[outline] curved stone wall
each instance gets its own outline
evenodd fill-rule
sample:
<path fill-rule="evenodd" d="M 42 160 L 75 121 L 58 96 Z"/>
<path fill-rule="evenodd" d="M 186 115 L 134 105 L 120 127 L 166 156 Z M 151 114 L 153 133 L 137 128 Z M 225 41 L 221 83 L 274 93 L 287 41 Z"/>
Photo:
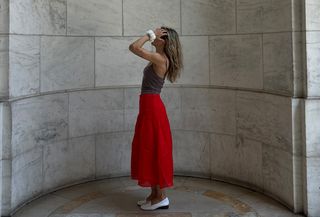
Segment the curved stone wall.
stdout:
<path fill-rule="evenodd" d="M 235 183 L 240 182 L 246 186 L 268 193 L 289 204 L 294 202 L 295 191 L 294 160 L 295 150 L 293 145 L 292 124 L 293 110 L 297 109 L 297 103 L 289 97 L 239 90 L 202 87 L 167 87 L 162 90 L 161 96 L 166 106 L 173 134 L 174 148 L 174 169 L 176 175 L 191 175 L 223 180 Z M 138 111 L 139 88 L 110 88 L 97 90 L 82 90 L 64 93 L 57 93 L 22 99 L 12 102 L 12 201 L 14 205 L 40 194 L 49 192 L 59 187 L 87 180 L 126 175 L 130 175 L 130 164 L 131 142 L 134 128 L 134 124 Z"/>
<path fill-rule="evenodd" d="M 10 179 L 11 183 L 10 211 L 16 210 L 29 200 L 62 187 L 84 181 L 117 176 L 130 175 L 130 155 L 134 126 L 138 111 L 142 69 L 148 62 L 131 53 L 127 47 L 149 28 L 155 28 L 163 24 L 173 27 L 178 31 L 182 42 L 185 66 L 180 80 L 175 84 L 166 82 L 161 94 L 167 110 L 173 135 L 174 175 L 198 176 L 221 180 L 258 190 L 280 201 L 294 211 L 300 211 L 302 207 L 301 155 L 302 149 L 300 121 L 302 102 L 299 98 L 303 93 L 303 79 L 301 65 L 301 21 L 299 13 L 300 5 L 290 0 L 277 1 L 261 0 L 257 4 L 244 0 L 166 0 L 162 1 L 150 0 L 41 0 L 37 1 L 11 0 L 10 4 L 9 61 L 9 100 L 12 114 L 11 163 Z M 144 48 L 154 50 L 147 42 Z"/>

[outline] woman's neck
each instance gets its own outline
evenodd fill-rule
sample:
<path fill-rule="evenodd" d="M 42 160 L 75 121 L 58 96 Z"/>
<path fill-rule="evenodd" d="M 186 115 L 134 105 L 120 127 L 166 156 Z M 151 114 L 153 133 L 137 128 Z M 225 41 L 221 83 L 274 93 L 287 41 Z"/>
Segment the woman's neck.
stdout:
<path fill-rule="evenodd" d="M 164 48 L 162 47 L 156 47 L 156 52 L 162 55 L 164 55 L 165 51 L 164 53 Z"/>

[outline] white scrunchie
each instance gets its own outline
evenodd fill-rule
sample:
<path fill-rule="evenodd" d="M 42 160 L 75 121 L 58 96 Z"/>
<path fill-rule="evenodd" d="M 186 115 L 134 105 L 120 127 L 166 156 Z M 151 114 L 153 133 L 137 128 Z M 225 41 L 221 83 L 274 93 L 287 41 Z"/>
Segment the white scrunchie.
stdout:
<path fill-rule="evenodd" d="M 156 36 L 153 30 L 149 29 L 151 30 L 147 30 L 146 33 L 149 37 L 149 41 L 152 42 L 156 39 Z"/>

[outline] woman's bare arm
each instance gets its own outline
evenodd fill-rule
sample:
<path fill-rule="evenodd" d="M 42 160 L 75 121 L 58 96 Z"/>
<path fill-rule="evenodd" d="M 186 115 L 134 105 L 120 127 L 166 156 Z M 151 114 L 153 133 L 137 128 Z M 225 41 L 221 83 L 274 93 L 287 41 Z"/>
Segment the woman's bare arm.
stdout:
<path fill-rule="evenodd" d="M 148 60 L 156 65 L 160 65 L 165 64 L 165 58 L 160 54 L 156 52 L 151 52 L 141 47 L 143 46 L 145 42 L 149 40 L 149 36 L 146 34 L 144 34 L 144 35 L 131 44 L 130 43 L 129 50 L 131 51 L 135 54 L 147 60 Z M 162 36 L 167 34 L 166 30 L 160 28 L 156 28 L 156 29 L 154 32 L 156 37 L 155 41 L 156 40 Z"/>
<path fill-rule="evenodd" d="M 129 49 L 130 47 L 133 48 L 140 48 L 149 40 L 149 36 L 146 34 L 144 35 L 132 43 L 130 44 Z"/>
<path fill-rule="evenodd" d="M 151 52 L 147 50 L 142 47 L 149 39 L 149 36 L 146 34 L 144 35 L 132 43 L 130 44 L 129 49 L 130 51 L 139 56 L 157 65 L 161 65 L 164 61 L 163 57 L 159 54 L 156 52 Z"/>

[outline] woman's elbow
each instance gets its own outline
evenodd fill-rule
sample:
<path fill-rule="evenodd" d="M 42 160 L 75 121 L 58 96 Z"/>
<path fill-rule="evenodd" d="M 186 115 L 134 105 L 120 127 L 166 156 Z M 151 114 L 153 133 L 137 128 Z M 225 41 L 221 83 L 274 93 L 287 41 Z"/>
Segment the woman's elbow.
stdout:
<path fill-rule="evenodd" d="M 129 50 L 132 51 L 135 49 L 135 46 L 132 44 L 129 45 Z"/>

